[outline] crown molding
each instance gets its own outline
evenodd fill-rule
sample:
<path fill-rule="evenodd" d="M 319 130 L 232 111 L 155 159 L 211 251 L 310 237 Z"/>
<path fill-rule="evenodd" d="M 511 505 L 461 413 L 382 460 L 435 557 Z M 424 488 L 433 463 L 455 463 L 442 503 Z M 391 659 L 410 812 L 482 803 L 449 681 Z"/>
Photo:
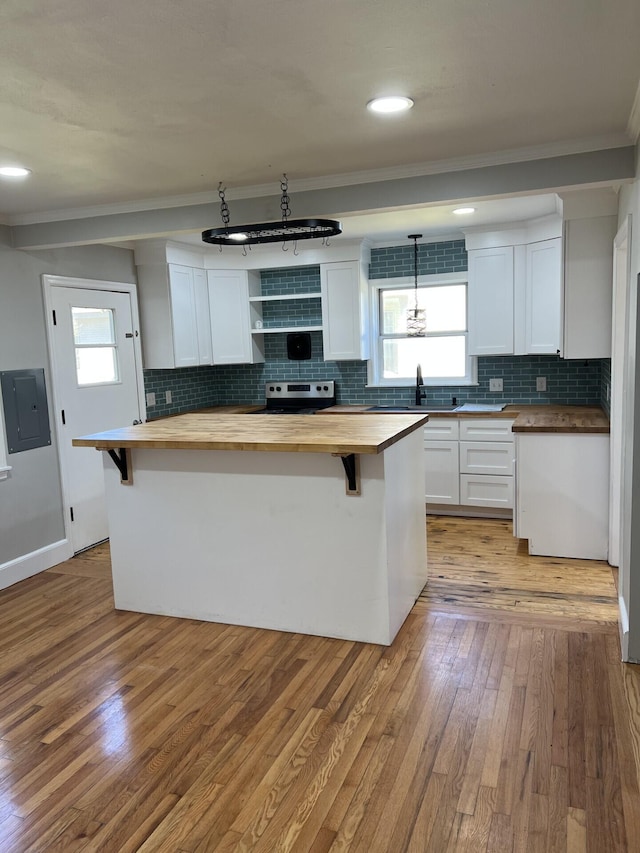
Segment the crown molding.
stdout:
<path fill-rule="evenodd" d="M 615 134 L 579 140 L 564 141 L 523 148 L 505 150 L 479 155 L 386 168 L 295 180 L 289 179 L 289 193 L 327 189 L 398 179 L 440 174 L 478 168 L 529 161 L 629 146 L 631 142 L 628 134 Z M 7 225 L 28 225 L 68 220 L 206 204 L 217 204 L 219 200 L 217 189 L 197 193 L 94 206 L 15 215 L 8 218 Z M 226 201 L 273 196 L 278 196 L 277 181 L 273 183 L 226 189 Z M 640 105 L 638 94 L 634 106 L 640 123 Z"/>
<path fill-rule="evenodd" d="M 633 144 L 637 143 L 640 136 L 640 81 L 639 81 L 629 118 L 627 130 Z"/>

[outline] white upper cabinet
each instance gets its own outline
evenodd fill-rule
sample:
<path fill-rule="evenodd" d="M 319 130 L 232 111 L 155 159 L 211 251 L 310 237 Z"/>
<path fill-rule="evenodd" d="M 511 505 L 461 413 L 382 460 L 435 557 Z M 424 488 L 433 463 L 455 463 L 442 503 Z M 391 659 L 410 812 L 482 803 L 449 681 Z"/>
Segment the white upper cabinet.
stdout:
<path fill-rule="evenodd" d="M 369 358 L 369 337 L 367 332 L 368 314 L 368 285 L 362 263 L 358 260 L 320 264 L 324 361 L 363 360 Z"/>
<path fill-rule="evenodd" d="M 211 363 L 211 339 L 208 324 L 208 297 L 202 281 L 203 271 L 185 265 L 161 263 L 146 263 L 138 266 L 138 282 L 144 367 L 149 369 L 190 367 Z M 207 318 L 206 323 L 202 323 L 202 314 Z"/>
<path fill-rule="evenodd" d="M 250 364 L 264 361 L 264 354 L 257 339 L 251 335 L 252 327 L 250 308 L 250 297 L 259 295 L 260 279 L 258 272 L 243 270 L 215 270 L 207 271 L 210 325 L 211 331 L 213 359 L 213 364 Z"/>
<path fill-rule="evenodd" d="M 528 226 L 504 231 L 467 233 L 468 263 L 469 337 L 470 355 L 491 355 L 559 353 L 562 347 L 562 318 L 563 314 L 561 221 L 555 217 L 550 220 L 541 220 Z"/>
<path fill-rule="evenodd" d="M 562 281 L 562 238 L 557 238 L 526 245 L 525 308 L 525 335 L 524 354 L 559 354 L 562 346 L 562 320 L 563 304 Z"/>
<path fill-rule="evenodd" d="M 564 251 L 564 357 L 569 359 L 611 358 L 611 331 L 613 244 L 617 226 L 617 216 L 599 216 L 586 219 L 573 219 L 565 222 Z"/>
<path fill-rule="evenodd" d="M 268 335 L 305 331 L 322 331 L 324 360 L 363 360 L 369 357 L 368 268 L 370 249 L 363 245 L 337 247 L 333 252 L 334 262 L 319 262 L 317 252 L 309 259 L 320 268 L 321 284 L 320 291 L 297 293 L 286 289 L 280 294 L 262 295 L 260 268 L 244 269 L 239 264 L 247 261 L 239 257 L 229 257 L 230 268 L 204 268 L 212 259 L 189 249 L 160 241 L 149 241 L 136 249 L 144 361 L 145 368 L 175 368 L 211 364 L 251 364 L 264 362 L 264 344 Z M 301 302 L 306 302 L 308 325 L 301 325 L 296 313 Z M 290 256 L 283 265 L 293 266 Z M 280 261 L 280 255 L 274 255 L 271 262 Z"/>
<path fill-rule="evenodd" d="M 476 356 L 514 353 L 514 249 L 510 246 L 480 249 L 468 251 L 468 275 L 469 353 Z"/>

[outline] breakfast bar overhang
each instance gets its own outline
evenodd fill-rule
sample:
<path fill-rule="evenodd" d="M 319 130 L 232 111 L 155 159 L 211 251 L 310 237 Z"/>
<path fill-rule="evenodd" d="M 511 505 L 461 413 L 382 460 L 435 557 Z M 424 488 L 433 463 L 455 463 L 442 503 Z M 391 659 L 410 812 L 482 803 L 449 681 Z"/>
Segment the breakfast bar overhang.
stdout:
<path fill-rule="evenodd" d="M 115 605 L 121 609 L 390 645 L 426 582 L 426 543 L 422 425 L 428 420 L 424 415 L 324 415 L 257 418 L 233 414 L 194 413 L 74 439 L 74 446 L 92 446 L 103 452 Z"/>

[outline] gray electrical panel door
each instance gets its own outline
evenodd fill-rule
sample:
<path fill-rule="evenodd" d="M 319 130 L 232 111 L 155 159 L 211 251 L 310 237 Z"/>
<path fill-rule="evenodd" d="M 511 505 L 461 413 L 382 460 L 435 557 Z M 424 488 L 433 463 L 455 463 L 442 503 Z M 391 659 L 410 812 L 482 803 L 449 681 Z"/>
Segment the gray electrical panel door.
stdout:
<path fill-rule="evenodd" d="M 7 436 L 8 453 L 11 454 L 51 444 L 51 439 L 44 372 L 44 368 L 19 370 L 0 372 L 5 425 Z"/>

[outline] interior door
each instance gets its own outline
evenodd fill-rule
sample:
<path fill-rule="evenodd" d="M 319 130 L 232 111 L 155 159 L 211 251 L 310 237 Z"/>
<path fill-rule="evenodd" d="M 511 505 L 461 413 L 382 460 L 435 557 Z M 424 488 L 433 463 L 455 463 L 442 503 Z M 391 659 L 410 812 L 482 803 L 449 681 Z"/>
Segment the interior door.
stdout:
<path fill-rule="evenodd" d="M 125 292 L 53 285 L 50 300 L 51 310 L 49 318 L 57 419 L 66 506 L 70 522 L 68 528 L 74 553 L 108 538 L 108 529 L 104 491 L 102 454 L 91 448 L 72 447 L 71 440 L 76 437 L 128 425 L 141 418 L 139 402 L 131 295 Z"/>

